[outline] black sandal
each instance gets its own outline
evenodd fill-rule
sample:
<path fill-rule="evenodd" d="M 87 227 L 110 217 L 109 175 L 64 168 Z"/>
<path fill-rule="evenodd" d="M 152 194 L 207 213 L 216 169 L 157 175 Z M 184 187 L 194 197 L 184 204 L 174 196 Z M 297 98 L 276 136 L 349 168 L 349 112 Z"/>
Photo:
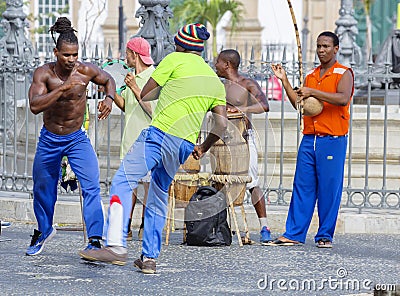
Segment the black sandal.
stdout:
<path fill-rule="evenodd" d="M 270 242 L 264 243 L 261 244 L 268 246 L 290 246 L 299 245 L 300 243 L 296 241 L 283 241 L 279 239 L 276 239 Z"/>
<path fill-rule="evenodd" d="M 329 239 L 325 238 L 321 238 L 323 239 L 318 240 L 316 246 L 319 248 L 332 248 L 333 246 L 332 247 L 332 243 Z"/>

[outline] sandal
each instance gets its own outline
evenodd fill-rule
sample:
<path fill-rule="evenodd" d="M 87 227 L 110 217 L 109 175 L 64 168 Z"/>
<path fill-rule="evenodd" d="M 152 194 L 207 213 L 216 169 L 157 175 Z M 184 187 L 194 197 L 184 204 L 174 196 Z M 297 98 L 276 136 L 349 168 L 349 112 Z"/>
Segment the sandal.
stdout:
<path fill-rule="evenodd" d="M 251 245 L 255 244 L 255 241 L 252 240 L 246 236 L 242 236 L 241 238 L 243 246 L 244 245 Z"/>
<path fill-rule="evenodd" d="M 280 237 L 270 242 L 264 243 L 262 243 L 262 245 L 269 246 L 290 246 L 299 245 L 301 244 L 297 241 L 293 241 L 288 239 L 284 237 Z"/>
<path fill-rule="evenodd" d="M 332 243 L 329 239 L 325 238 L 321 238 L 323 239 L 318 240 L 316 246 L 319 248 L 332 248 L 333 246 L 332 247 Z"/>

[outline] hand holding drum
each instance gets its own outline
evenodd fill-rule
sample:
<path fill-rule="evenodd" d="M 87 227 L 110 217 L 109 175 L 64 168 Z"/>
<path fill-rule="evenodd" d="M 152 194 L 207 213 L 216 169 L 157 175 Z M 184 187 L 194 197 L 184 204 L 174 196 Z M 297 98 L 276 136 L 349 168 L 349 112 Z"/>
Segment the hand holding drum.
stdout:
<path fill-rule="evenodd" d="M 294 91 L 295 89 L 297 93 L 300 97 L 300 100 L 303 100 L 303 115 L 308 116 L 315 116 L 319 115 L 322 111 L 324 106 L 323 102 L 312 96 L 308 95 L 308 96 L 305 93 L 304 88 L 296 89 L 295 87 Z M 305 96 L 307 96 L 304 100 L 301 98 Z"/>

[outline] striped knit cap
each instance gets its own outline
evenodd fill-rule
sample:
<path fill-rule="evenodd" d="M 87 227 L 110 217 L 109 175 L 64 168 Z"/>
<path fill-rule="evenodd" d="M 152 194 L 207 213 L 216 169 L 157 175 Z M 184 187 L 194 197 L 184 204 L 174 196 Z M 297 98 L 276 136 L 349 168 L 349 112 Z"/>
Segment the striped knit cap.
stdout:
<path fill-rule="evenodd" d="M 204 25 L 197 23 L 195 24 L 189 24 L 184 26 L 179 30 L 174 38 L 175 43 L 180 46 L 187 50 L 196 51 L 200 52 L 204 50 L 204 40 L 206 40 L 211 36 Z"/>

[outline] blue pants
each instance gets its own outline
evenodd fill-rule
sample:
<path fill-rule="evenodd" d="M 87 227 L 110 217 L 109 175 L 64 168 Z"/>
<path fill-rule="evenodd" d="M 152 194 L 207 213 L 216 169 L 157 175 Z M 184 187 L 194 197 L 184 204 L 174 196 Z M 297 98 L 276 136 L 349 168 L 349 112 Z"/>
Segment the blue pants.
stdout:
<path fill-rule="evenodd" d="M 165 133 L 151 125 L 149 128 L 142 131 L 138 138 L 124 158 L 112 181 L 110 192 L 110 198 L 114 195 L 118 196 L 123 207 L 123 229 L 115 229 L 109 224 L 110 218 L 110 214 L 108 217 L 105 232 L 107 234 L 109 226 L 112 231 L 120 231 L 120 241 L 119 245 L 126 247 L 126 243 L 130 214 L 132 206 L 132 190 L 138 186 L 138 181 L 145 176 L 150 169 L 151 171 L 151 180 L 146 205 L 144 220 L 144 226 L 142 254 L 150 258 L 157 258 L 160 252 L 162 243 L 162 233 L 165 223 L 167 214 L 168 194 L 169 187 L 178 169 L 180 164 L 184 163 L 194 148 L 194 144 L 185 140 Z"/>
<path fill-rule="evenodd" d="M 83 213 L 89 238 L 96 236 L 101 238 L 104 222 L 103 211 L 100 194 L 99 173 L 98 161 L 96 155 L 88 137 L 84 130 L 79 130 L 67 135 L 59 135 L 51 133 L 43 126 L 40 134 L 33 165 L 33 193 L 34 197 L 33 204 L 35 214 L 38 224 L 38 230 L 47 235 L 51 230 L 53 222 L 54 210 L 57 197 L 57 187 L 60 175 L 61 160 L 63 156 L 67 156 L 71 167 L 78 179 L 81 185 L 83 198 Z"/>
<path fill-rule="evenodd" d="M 293 186 L 293 192 L 286 222 L 286 232 L 282 235 L 286 238 L 304 243 L 305 242 L 308 229 L 311 222 L 316 202 L 317 202 L 319 225 L 318 231 L 315 237 L 316 242 L 322 238 L 327 238 L 332 242 L 342 194 L 344 173 L 344 167 L 347 145 L 347 136 L 324 136 L 304 135 L 298 152 L 295 176 Z"/>

